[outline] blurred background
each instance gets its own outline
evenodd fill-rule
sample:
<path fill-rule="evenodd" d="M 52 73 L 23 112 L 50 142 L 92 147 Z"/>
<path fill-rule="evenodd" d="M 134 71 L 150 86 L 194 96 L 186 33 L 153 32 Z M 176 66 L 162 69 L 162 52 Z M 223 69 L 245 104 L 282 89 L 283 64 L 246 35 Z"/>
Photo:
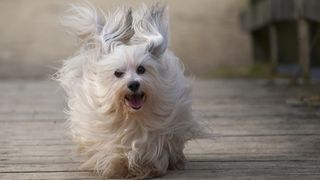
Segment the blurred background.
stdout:
<path fill-rule="evenodd" d="M 277 76 L 289 77 L 294 79 L 300 77 L 316 79 L 320 77 L 319 69 L 320 65 L 320 14 L 318 10 L 320 6 L 320 0 L 198 0 L 167 0 L 170 9 L 171 27 L 171 40 L 170 47 L 182 60 L 186 66 L 187 73 L 202 77 L 230 76 L 263 77 L 273 78 Z M 0 64 L 0 78 L 48 78 L 48 75 L 54 73 L 56 68 L 60 67 L 62 60 L 70 56 L 78 49 L 75 38 L 68 35 L 60 25 L 59 20 L 70 3 L 82 2 L 71 0 L 0 0 L 0 7 Z M 136 7 L 143 2 L 149 4 L 155 1 L 129 0 L 90 0 L 93 5 L 107 11 L 123 4 Z"/>
<path fill-rule="evenodd" d="M 249 34 L 241 29 L 240 14 L 248 5 L 248 0 L 174 0 L 168 2 L 170 8 L 171 32 L 171 39 L 170 48 L 182 59 L 186 66 L 188 72 L 200 76 L 211 76 L 216 68 L 220 68 L 235 69 L 239 70 L 248 68 L 252 63 L 250 43 L 250 38 Z M 75 38 L 68 35 L 60 25 L 59 19 L 66 9 L 68 4 L 82 1 L 60 0 L 0 0 L 0 34 L 0 78 L 48 78 L 48 74 L 54 73 L 54 67 L 60 67 L 63 59 L 72 55 L 77 49 Z M 106 11 L 111 10 L 118 6 L 123 4 L 138 7 L 142 2 L 150 4 L 154 1 L 130 0 L 89 0 L 92 4 Z"/>

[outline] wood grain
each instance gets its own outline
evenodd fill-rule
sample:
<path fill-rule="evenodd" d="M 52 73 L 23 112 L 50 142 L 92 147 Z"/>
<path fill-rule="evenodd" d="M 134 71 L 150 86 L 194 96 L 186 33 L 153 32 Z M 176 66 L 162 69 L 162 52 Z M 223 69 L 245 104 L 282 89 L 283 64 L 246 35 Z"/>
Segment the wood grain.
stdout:
<path fill-rule="evenodd" d="M 176 171 L 171 171 L 162 179 L 298 179 L 320 179 L 320 109 L 307 107 L 295 108 L 286 105 L 285 99 L 303 94 L 310 94 L 320 91 L 312 90 L 307 90 L 302 87 L 289 87 L 284 85 L 268 86 L 263 81 L 247 80 L 195 80 L 193 84 L 194 88 L 194 100 L 193 109 L 195 118 L 214 134 L 212 139 L 192 141 L 187 144 L 185 152 L 189 161 L 184 170 Z M 63 112 L 66 107 L 62 90 L 53 82 L 37 80 L 39 81 L 0 81 L 0 179 L 100 179 L 95 174 L 89 171 L 78 170 L 83 158 L 76 154 L 76 150 L 69 137 L 67 128 L 65 124 L 65 116 Z"/>

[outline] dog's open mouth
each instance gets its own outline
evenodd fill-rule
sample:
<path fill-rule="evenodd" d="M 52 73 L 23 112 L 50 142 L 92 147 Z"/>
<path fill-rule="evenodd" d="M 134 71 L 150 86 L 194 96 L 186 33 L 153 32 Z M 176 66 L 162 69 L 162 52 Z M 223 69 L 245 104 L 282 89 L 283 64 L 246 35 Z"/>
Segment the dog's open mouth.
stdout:
<path fill-rule="evenodd" d="M 142 91 L 141 93 L 135 93 L 126 95 L 125 98 L 126 105 L 127 105 L 133 109 L 136 110 L 138 110 L 142 108 L 145 100 L 145 95 Z"/>

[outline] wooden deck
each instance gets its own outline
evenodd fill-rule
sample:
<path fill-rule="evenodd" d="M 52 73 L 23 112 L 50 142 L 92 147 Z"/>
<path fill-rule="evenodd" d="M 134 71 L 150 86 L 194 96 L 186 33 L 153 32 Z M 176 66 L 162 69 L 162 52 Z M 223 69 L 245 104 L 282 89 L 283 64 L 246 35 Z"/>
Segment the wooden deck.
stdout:
<path fill-rule="evenodd" d="M 217 136 L 215 140 L 201 140 L 189 143 L 186 151 L 189 161 L 185 169 L 180 171 L 171 171 L 163 179 L 294 179 L 299 180 L 304 179 L 320 179 L 320 112 L 319 108 L 302 107 L 298 108 L 290 107 L 285 103 L 286 98 L 307 93 L 302 88 L 283 86 L 270 86 L 258 81 L 234 80 L 197 80 L 194 86 L 194 113 L 196 118 L 209 126 Z M 91 172 L 78 170 L 81 160 L 76 154 L 74 146 L 67 135 L 64 125 L 65 119 L 63 112 L 65 105 L 62 91 L 54 82 L 42 81 L 35 81 L 1 80 L 0 86 L 0 179 L 6 180 L 13 179 L 94 179 L 98 178 Z"/>

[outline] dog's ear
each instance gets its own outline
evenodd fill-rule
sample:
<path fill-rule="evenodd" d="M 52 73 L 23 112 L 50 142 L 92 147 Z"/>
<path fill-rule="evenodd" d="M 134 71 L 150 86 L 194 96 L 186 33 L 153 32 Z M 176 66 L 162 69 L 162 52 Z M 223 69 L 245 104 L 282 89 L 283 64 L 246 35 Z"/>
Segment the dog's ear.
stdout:
<path fill-rule="evenodd" d="M 62 17 L 61 22 L 63 26 L 67 28 L 68 32 L 69 32 L 74 35 L 80 39 L 84 41 L 89 41 L 97 38 L 101 31 L 105 23 L 103 17 L 99 16 L 97 11 L 91 4 L 87 3 L 81 3 L 83 4 L 71 5 L 70 4 L 70 8 L 66 11 L 66 15 Z"/>
<path fill-rule="evenodd" d="M 118 9 L 112 14 L 108 17 L 101 34 L 101 37 L 104 49 L 109 52 L 116 46 L 120 44 L 126 44 L 131 38 L 134 34 L 134 30 L 132 26 L 132 21 L 133 21 L 131 8 L 130 8 L 123 7 Z"/>
<path fill-rule="evenodd" d="M 66 15 L 62 19 L 62 24 L 68 29 L 71 34 L 73 34 L 83 41 L 88 42 L 95 44 L 96 43 L 101 44 L 104 51 L 109 52 L 116 46 L 120 44 L 127 43 L 133 35 L 134 31 L 132 25 L 132 9 L 123 7 L 118 9 L 113 13 L 106 17 L 101 10 L 99 15 L 96 9 L 92 5 L 88 3 L 78 5 L 71 5 L 71 8 L 67 10 Z"/>
<path fill-rule="evenodd" d="M 166 50 L 168 45 L 168 26 L 169 22 L 168 13 L 168 9 L 166 5 L 157 3 L 149 8 L 143 7 L 137 15 L 137 19 L 134 24 L 135 36 L 135 41 L 141 42 L 141 41 L 145 42 L 147 46 L 147 50 L 153 55 L 157 57 L 161 56 Z"/>

